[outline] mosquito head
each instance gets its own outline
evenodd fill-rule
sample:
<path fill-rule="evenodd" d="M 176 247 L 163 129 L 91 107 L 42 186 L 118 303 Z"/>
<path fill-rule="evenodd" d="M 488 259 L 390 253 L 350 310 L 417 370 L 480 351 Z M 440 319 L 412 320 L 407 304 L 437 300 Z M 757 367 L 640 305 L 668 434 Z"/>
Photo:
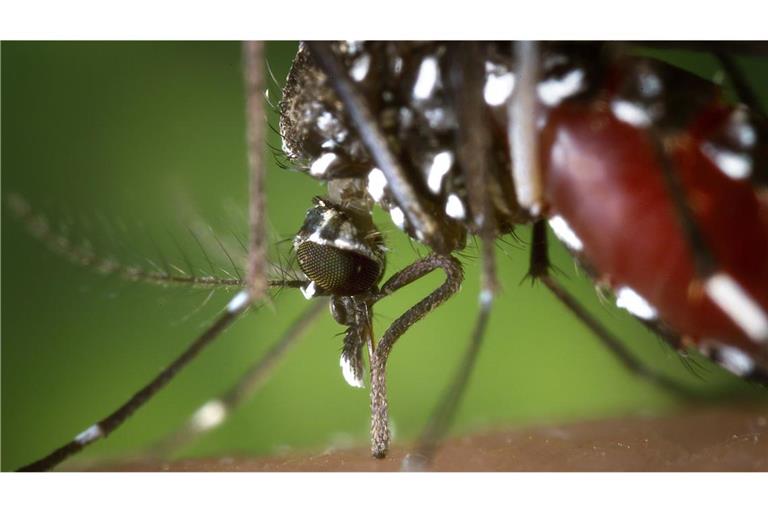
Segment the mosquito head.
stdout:
<path fill-rule="evenodd" d="M 385 268 L 385 249 L 383 239 L 367 213 L 338 205 L 327 199 L 315 197 L 313 207 L 308 210 L 303 226 L 293 241 L 301 269 L 312 282 L 305 290 L 307 298 L 322 293 L 347 296 L 367 292 L 380 280 Z"/>

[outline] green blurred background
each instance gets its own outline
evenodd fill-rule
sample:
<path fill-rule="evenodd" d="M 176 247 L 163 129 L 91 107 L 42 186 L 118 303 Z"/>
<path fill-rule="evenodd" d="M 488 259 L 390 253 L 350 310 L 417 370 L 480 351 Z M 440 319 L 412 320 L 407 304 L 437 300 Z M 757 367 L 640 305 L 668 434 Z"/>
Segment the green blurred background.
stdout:
<path fill-rule="evenodd" d="M 89 242 L 99 253 L 150 268 L 165 259 L 185 269 L 184 255 L 198 268 L 208 267 L 188 229 L 216 233 L 238 261 L 244 255 L 234 235 L 246 239 L 247 177 L 244 136 L 245 127 L 239 45 L 235 43 L 17 43 L 2 44 L 2 201 L 13 191 L 24 197 L 56 227 L 76 240 Z M 9 470 L 45 454 L 112 410 L 179 353 L 226 303 L 236 290 L 206 291 L 131 283 L 76 267 L 35 241 L 4 207 L 2 215 L 2 470 Z M 665 393 L 630 376 L 597 341 L 542 288 L 519 284 L 526 271 L 527 254 L 524 244 L 499 245 L 500 272 L 504 290 L 496 306 L 486 343 L 453 430 L 457 433 L 498 427 L 639 413 L 664 413 L 681 406 Z M 223 426 L 177 455 L 185 457 L 228 454 L 273 454 L 288 450 L 321 451 L 332 445 L 368 443 L 368 392 L 346 386 L 338 366 L 341 328 L 325 315 L 285 359 L 265 387 Z M 178 426 L 202 403 L 224 389 L 290 325 L 307 302 L 298 294 L 287 289 L 269 306 L 242 319 L 121 429 L 80 456 L 90 458 L 130 455 Z M 478 283 L 478 259 L 465 257 L 467 278 L 461 293 L 407 333 L 394 350 L 389 367 L 390 402 L 396 441 L 407 442 L 415 437 L 462 354 L 474 318 Z M 577 273 L 567 254 L 555 242 L 556 264 L 567 274 L 566 285 L 642 358 L 689 383 L 716 391 L 729 388 L 751 394 L 754 389 L 708 364 L 701 383 L 687 372 L 669 349 L 623 312 L 598 300 L 589 281 Z M 305 175 L 278 168 L 270 156 L 267 180 L 269 218 L 274 242 L 287 239 L 298 229 L 312 196 L 323 192 L 322 186 Z M 406 289 L 377 308 L 377 331 L 434 287 L 442 276 L 435 275 Z M 379 210 L 376 217 L 390 244 L 389 273 L 401 268 L 418 256 L 406 239 Z M 296 44 L 269 43 L 267 59 L 279 82 L 285 78 Z M 666 51 L 665 57 L 709 77 L 716 76 L 717 66 L 710 57 Z M 766 83 L 768 65 L 755 59 L 743 60 L 754 84 Z M 209 234 L 203 237 L 213 259 L 229 272 L 233 271 Z M 527 242 L 530 230 L 521 227 L 518 234 Z M 286 256 L 289 244 L 283 243 L 276 252 Z M 270 132 L 270 144 L 279 148 L 279 139 Z M 272 98 L 279 98 L 279 86 L 272 84 Z"/>

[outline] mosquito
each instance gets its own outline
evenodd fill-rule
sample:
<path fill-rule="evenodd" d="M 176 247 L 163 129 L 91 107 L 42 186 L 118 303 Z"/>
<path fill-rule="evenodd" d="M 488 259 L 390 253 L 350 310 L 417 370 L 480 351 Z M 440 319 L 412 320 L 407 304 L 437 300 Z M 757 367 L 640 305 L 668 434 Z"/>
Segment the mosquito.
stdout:
<path fill-rule="evenodd" d="M 460 131 L 443 177 L 456 167 L 481 169 L 463 176 L 464 196 L 448 193 L 439 213 L 426 201 L 381 131 L 388 126 L 375 116 L 354 81 L 364 82 L 376 52 L 314 42 L 302 48 L 294 66 L 301 71 L 301 58 L 316 63 L 293 77 L 322 83 L 324 89 L 301 88 L 337 97 L 319 97 L 337 107 L 339 100 L 348 118 L 339 128 L 340 112 L 321 112 L 311 119 L 332 142 L 313 140 L 317 133 L 292 126 L 281 126 L 287 154 L 297 156 L 297 138 L 306 137 L 310 144 L 317 142 L 318 152 L 307 164 L 308 173 L 329 179 L 328 195 L 316 198 L 293 245 L 305 277 L 291 280 L 267 280 L 263 195 L 263 164 L 260 160 L 263 79 L 259 44 L 245 45 L 248 99 L 250 184 L 249 233 L 247 272 L 243 279 L 228 283 L 242 286 L 218 319 L 172 364 L 119 409 L 87 429 L 65 445 L 25 469 L 48 469 L 115 429 L 251 305 L 263 299 L 269 286 L 300 288 L 306 298 L 330 296 L 334 319 L 347 328 L 340 362 L 347 382 L 361 386 L 365 353 L 371 370 L 372 452 L 375 457 L 386 456 L 390 440 L 386 376 L 387 359 L 396 341 L 415 323 L 455 294 L 463 281 L 462 264 L 450 254 L 464 247 L 467 224 L 481 240 L 483 267 L 479 311 L 465 356 L 408 462 L 410 468 L 426 467 L 455 413 L 480 346 L 498 288 L 493 250 L 494 239 L 504 230 L 493 210 L 497 198 L 512 202 L 504 222 L 514 224 L 534 221 L 531 273 L 557 296 L 631 371 L 677 392 L 686 393 L 676 382 L 650 368 L 643 367 L 550 275 L 541 216 L 545 207 L 537 160 L 535 91 L 546 68 L 535 44 L 509 45 L 495 57 L 517 56 L 494 78 L 516 77 L 501 104 L 509 106 L 509 147 L 527 149 L 511 151 L 515 189 L 499 191 L 488 173 L 498 149 L 489 145 L 493 138 L 481 116 L 488 99 L 481 96 L 489 71 L 472 64 L 484 61 L 481 44 L 438 45 L 438 51 L 407 62 L 394 52 L 392 62 L 396 69 L 398 58 L 415 79 L 412 94 L 427 103 L 442 93 L 457 98 L 470 91 L 453 114 L 459 126 L 480 128 Z M 372 202 L 383 202 L 394 224 L 435 251 L 385 279 L 385 242 L 370 217 Z M 374 335 L 370 319 L 376 303 L 437 268 L 443 271 L 446 281 L 391 323 L 381 336 Z M 269 365 L 264 362 L 227 396 L 208 402 L 192 420 L 191 429 L 219 423 L 209 418 L 222 418 Z M 689 238 L 695 246 L 696 234 L 688 212 L 681 211 L 680 217 L 689 227 Z M 288 92 L 282 101 L 302 105 L 301 93 Z M 437 60 L 457 63 L 443 76 Z M 436 108 L 428 122 L 444 122 Z M 315 315 L 319 309 L 313 306 L 299 324 Z M 440 151 L 432 155 L 431 166 L 439 166 Z M 332 150 L 344 143 L 344 157 Z M 38 235 L 45 239 L 49 233 L 39 226 Z M 344 140 L 352 127 L 354 141 Z M 708 253 L 704 243 L 696 253 Z M 301 116 L 283 118 L 303 122 Z M 23 204 L 16 207 L 23 218 Z M 658 161 L 665 162 L 663 150 Z"/>

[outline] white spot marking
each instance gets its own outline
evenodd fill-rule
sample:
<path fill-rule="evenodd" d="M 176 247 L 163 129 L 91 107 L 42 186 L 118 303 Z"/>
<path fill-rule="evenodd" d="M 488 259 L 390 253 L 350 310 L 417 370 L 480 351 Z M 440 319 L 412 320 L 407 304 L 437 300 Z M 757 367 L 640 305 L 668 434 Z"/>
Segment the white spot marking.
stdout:
<path fill-rule="evenodd" d="M 537 88 L 538 95 L 542 102 L 548 106 L 556 106 L 564 99 L 573 95 L 581 91 L 584 86 L 584 71 L 581 69 L 573 69 L 561 78 L 551 78 L 539 84 Z"/>
<path fill-rule="evenodd" d="M 403 229 L 405 225 L 405 218 L 404 213 L 399 207 L 395 207 L 390 210 L 390 216 L 393 222 L 398 228 Z"/>
<path fill-rule="evenodd" d="M 305 287 L 300 289 L 305 299 L 309 300 L 313 298 L 315 296 L 316 292 L 316 286 L 314 281 L 312 281 Z"/>
<path fill-rule="evenodd" d="M 346 42 L 347 48 L 347 53 L 352 54 L 357 53 L 361 51 L 364 43 L 364 41 L 356 40 L 348 40 L 344 42 Z"/>
<path fill-rule="evenodd" d="M 480 305 L 486 307 L 490 306 L 493 300 L 494 295 L 492 291 L 487 289 L 483 289 L 479 295 L 479 301 Z"/>
<path fill-rule="evenodd" d="M 99 438 L 103 437 L 104 433 L 99 424 L 94 424 L 76 436 L 75 440 L 78 444 L 83 445 L 89 444 Z"/>
<path fill-rule="evenodd" d="M 431 96 L 437 84 L 438 76 L 438 63 L 436 57 L 427 57 L 421 62 L 413 92 L 414 97 L 417 99 L 426 99 Z"/>
<path fill-rule="evenodd" d="M 757 141 L 757 134 L 754 128 L 750 123 L 748 112 L 745 106 L 741 105 L 732 112 L 729 118 L 727 128 L 730 136 L 735 137 L 741 146 L 747 148 L 754 146 Z"/>
<path fill-rule="evenodd" d="M 755 364 L 751 357 L 739 349 L 724 345 L 719 348 L 718 355 L 718 360 L 719 364 L 736 375 L 742 376 L 750 374 L 754 370 Z"/>
<path fill-rule="evenodd" d="M 310 174 L 313 176 L 323 176 L 326 172 L 329 166 L 337 159 L 337 155 L 334 153 L 325 153 L 312 163 L 310 170 Z"/>
<path fill-rule="evenodd" d="M 228 304 L 227 309 L 228 313 L 233 314 L 240 311 L 247 303 L 249 299 L 249 293 L 245 290 L 241 290 L 238 294 L 234 296 Z"/>
<path fill-rule="evenodd" d="M 435 155 L 432 161 L 428 174 L 428 179 L 427 181 L 429 189 L 434 193 L 438 193 L 440 190 L 443 178 L 450 170 L 453 165 L 453 155 L 451 151 L 444 151 Z"/>
<path fill-rule="evenodd" d="M 705 284 L 706 291 L 710 298 L 751 338 L 755 341 L 761 343 L 768 341 L 768 317 L 762 309 L 734 279 L 724 273 L 718 273 L 708 279 Z"/>
<path fill-rule="evenodd" d="M 192 417 L 191 422 L 195 429 L 202 431 L 211 429 L 221 424 L 225 419 L 227 415 L 227 409 L 224 403 L 219 400 L 215 399 L 206 403 L 197 410 Z"/>
<path fill-rule="evenodd" d="M 336 212 L 331 209 L 327 209 L 322 212 L 323 224 L 322 228 L 336 216 Z"/>
<path fill-rule="evenodd" d="M 351 77 L 356 81 L 359 82 L 363 81 L 367 75 L 369 71 L 371 59 L 369 54 L 365 53 L 358 57 L 353 63 L 350 72 Z"/>
<path fill-rule="evenodd" d="M 716 167 L 729 177 L 736 180 L 740 180 L 748 178 L 752 171 L 752 160 L 750 156 L 719 148 L 710 143 L 705 143 L 702 147 L 702 151 L 712 162 Z"/>
<path fill-rule="evenodd" d="M 742 146 L 747 147 L 751 147 L 755 145 L 757 141 L 757 136 L 755 131 L 753 127 L 746 121 L 740 121 L 735 127 L 736 135 L 739 142 Z"/>
<path fill-rule="evenodd" d="M 357 388 L 363 388 L 364 384 L 362 379 L 360 376 L 356 375 L 354 367 L 351 361 L 346 358 L 343 353 L 340 359 L 340 366 L 342 370 L 342 374 L 346 382 L 351 386 Z"/>
<path fill-rule="evenodd" d="M 625 309 L 635 316 L 645 320 L 654 320 L 657 316 L 657 311 L 649 302 L 631 288 L 627 287 L 622 287 L 617 290 L 616 301 L 616 306 Z"/>
<path fill-rule="evenodd" d="M 324 132 L 332 128 L 334 121 L 334 117 L 330 112 L 326 111 L 319 115 L 317 119 L 316 124 L 319 130 Z"/>
<path fill-rule="evenodd" d="M 398 57 L 395 58 L 394 63 L 394 73 L 398 75 L 402 72 L 404 62 L 402 58 L 398 56 Z"/>
<path fill-rule="evenodd" d="M 561 54 L 554 54 L 546 57 L 544 64 L 544 70 L 550 70 L 557 66 L 566 64 L 568 62 L 568 58 Z"/>
<path fill-rule="evenodd" d="M 621 121 L 636 127 L 648 127 L 652 123 L 652 119 L 649 113 L 638 104 L 624 100 L 614 100 L 611 104 L 611 109 L 615 117 Z"/>
<path fill-rule="evenodd" d="M 487 78 L 484 87 L 484 99 L 487 104 L 491 106 L 499 106 L 505 103 L 507 99 L 512 93 L 514 89 L 515 78 L 513 73 L 507 73 L 500 75 L 490 74 Z"/>
<path fill-rule="evenodd" d="M 447 215 L 455 219 L 464 219 L 466 214 L 465 208 L 460 198 L 455 194 L 450 194 L 447 199 L 445 207 L 445 211 Z"/>
<path fill-rule="evenodd" d="M 660 79 L 655 73 L 646 72 L 639 77 L 640 83 L 640 91 L 643 96 L 648 97 L 653 97 L 659 95 L 662 89 L 662 84 Z"/>
<path fill-rule="evenodd" d="M 334 246 L 340 249 L 354 249 L 358 247 L 355 243 L 349 241 L 342 238 L 337 238 L 333 243 Z"/>
<path fill-rule="evenodd" d="M 384 190 L 387 184 L 387 179 L 383 172 L 377 168 L 373 168 L 368 175 L 368 179 L 367 190 L 372 199 L 377 202 L 381 200 L 384 194 Z"/>
<path fill-rule="evenodd" d="M 548 223 L 559 240 L 561 241 L 572 250 L 577 251 L 581 251 L 583 248 L 583 243 L 562 216 L 557 215 L 549 219 Z"/>

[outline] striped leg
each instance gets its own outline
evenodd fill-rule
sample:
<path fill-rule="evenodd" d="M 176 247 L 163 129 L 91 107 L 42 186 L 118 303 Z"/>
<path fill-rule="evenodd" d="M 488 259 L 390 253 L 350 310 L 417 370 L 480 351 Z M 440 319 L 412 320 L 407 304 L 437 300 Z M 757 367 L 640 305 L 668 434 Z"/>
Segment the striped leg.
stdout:
<path fill-rule="evenodd" d="M 444 436 L 451 424 L 462 398 L 463 393 L 467 387 L 468 381 L 477 359 L 487 326 L 492 304 L 492 296 L 481 295 L 480 307 L 466 352 L 450 381 L 448 388 L 443 392 L 437 406 L 430 415 L 428 422 L 421 434 L 413 451 L 406 456 L 400 468 L 404 471 L 421 471 L 427 469 L 432 462 L 440 441 Z"/>
<path fill-rule="evenodd" d="M 48 471 L 92 443 L 109 435 L 115 430 L 137 410 L 165 386 L 176 374 L 190 362 L 207 346 L 219 336 L 231 323 L 250 306 L 251 300 L 247 291 L 241 291 L 231 300 L 226 309 L 211 326 L 192 343 L 181 355 L 162 371 L 149 383 L 143 387 L 115 411 L 86 429 L 69 442 L 40 459 L 19 469 L 21 471 Z"/>
<path fill-rule="evenodd" d="M 230 415 L 232 411 L 243 404 L 253 396 L 268 379 L 278 363 L 286 354 L 303 336 L 327 306 L 328 300 L 320 298 L 312 302 L 262 358 L 249 367 L 235 384 L 219 396 L 205 402 L 187 421 L 181 428 L 162 439 L 147 450 L 148 455 L 155 458 L 164 459 L 180 449 L 191 444 L 205 434 L 220 426 Z"/>

